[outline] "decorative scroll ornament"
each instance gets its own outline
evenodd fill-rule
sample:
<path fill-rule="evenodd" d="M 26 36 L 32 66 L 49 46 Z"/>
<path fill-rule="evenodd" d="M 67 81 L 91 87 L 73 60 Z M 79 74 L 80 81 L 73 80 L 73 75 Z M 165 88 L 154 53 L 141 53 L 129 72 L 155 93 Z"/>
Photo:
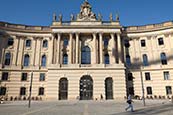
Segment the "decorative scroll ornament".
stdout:
<path fill-rule="evenodd" d="M 86 0 L 85 1 L 81 6 L 81 9 L 79 14 L 77 16 L 77 21 L 96 21 L 96 15 L 92 12 L 92 8 L 88 1 Z"/>

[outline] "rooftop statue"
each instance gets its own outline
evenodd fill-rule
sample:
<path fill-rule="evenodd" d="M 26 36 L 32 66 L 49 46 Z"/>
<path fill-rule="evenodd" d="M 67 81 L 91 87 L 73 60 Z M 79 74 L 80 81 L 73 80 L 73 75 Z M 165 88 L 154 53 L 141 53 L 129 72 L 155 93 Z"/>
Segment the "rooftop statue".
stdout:
<path fill-rule="evenodd" d="M 95 21 L 96 19 L 96 15 L 91 11 L 92 7 L 91 6 L 87 0 L 85 0 L 85 2 L 81 5 L 81 9 L 79 14 L 77 16 L 77 21 Z"/>

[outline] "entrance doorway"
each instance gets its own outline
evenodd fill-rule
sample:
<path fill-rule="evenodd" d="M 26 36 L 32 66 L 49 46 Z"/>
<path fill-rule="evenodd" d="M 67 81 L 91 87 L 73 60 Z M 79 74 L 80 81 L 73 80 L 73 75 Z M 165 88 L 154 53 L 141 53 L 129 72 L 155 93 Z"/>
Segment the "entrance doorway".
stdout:
<path fill-rule="evenodd" d="M 109 78 L 106 78 L 105 83 L 105 94 L 106 100 L 111 99 L 113 99 L 113 81 L 111 77 L 107 77 Z"/>
<path fill-rule="evenodd" d="M 80 100 L 92 100 L 93 98 L 93 82 L 92 78 L 88 75 L 84 75 L 80 80 Z"/>
<path fill-rule="evenodd" d="M 67 78 L 61 78 L 59 82 L 59 100 L 67 100 L 68 98 L 68 82 Z"/>

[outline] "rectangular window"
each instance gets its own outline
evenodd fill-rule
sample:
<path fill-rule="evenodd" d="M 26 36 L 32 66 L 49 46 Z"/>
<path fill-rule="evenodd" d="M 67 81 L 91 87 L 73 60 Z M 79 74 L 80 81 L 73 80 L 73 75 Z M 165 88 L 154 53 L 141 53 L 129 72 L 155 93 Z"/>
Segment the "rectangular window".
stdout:
<path fill-rule="evenodd" d="M 149 71 L 148 73 L 147 71 L 145 74 L 145 79 L 147 80 L 151 80 L 150 75 Z"/>
<path fill-rule="evenodd" d="M 68 45 L 68 39 L 66 37 L 64 40 L 64 46 L 67 47 Z"/>
<path fill-rule="evenodd" d="M 22 73 L 21 81 L 27 81 L 27 73 Z"/>
<path fill-rule="evenodd" d="M 169 71 L 166 71 L 162 74 L 164 74 L 164 80 L 169 80 L 170 78 L 170 76 Z"/>
<path fill-rule="evenodd" d="M 38 80 L 42 81 L 45 81 L 45 73 L 40 73 L 40 79 Z"/>
<path fill-rule="evenodd" d="M 3 81 L 7 81 L 8 79 L 8 72 L 4 72 L 3 71 L 1 80 Z"/>
<path fill-rule="evenodd" d="M 45 88 L 41 87 L 39 89 L 39 94 L 37 95 L 44 95 L 44 89 Z"/>
<path fill-rule="evenodd" d="M 0 95 L 6 95 L 6 87 L 0 87 Z"/>
<path fill-rule="evenodd" d="M 141 47 L 145 47 L 146 45 L 145 40 L 141 40 Z"/>
<path fill-rule="evenodd" d="M 152 87 L 147 87 L 147 95 L 152 95 Z"/>
<path fill-rule="evenodd" d="M 160 45 L 164 45 L 164 43 L 163 38 L 158 38 L 158 44 Z"/>
<path fill-rule="evenodd" d="M 166 94 L 168 95 L 172 94 L 172 87 L 170 86 L 166 86 Z"/>
<path fill-rule="evenodd" d="M 20 91 L 20 95 L 26 95 L 26 88 L 25 87 L 21 87 Z"/>

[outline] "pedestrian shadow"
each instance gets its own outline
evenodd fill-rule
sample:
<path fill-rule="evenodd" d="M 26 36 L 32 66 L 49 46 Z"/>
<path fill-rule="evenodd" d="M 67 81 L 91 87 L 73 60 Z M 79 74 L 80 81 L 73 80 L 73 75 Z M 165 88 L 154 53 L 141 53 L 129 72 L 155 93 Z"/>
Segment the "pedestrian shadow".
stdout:
<path fill-rule="evenodd" d="M 145 108 L 140 109 L 136 109 L 134 112 L 130 112 L 130 111 L 120 113 L 110 114 L 111 115 L 122 115 L 120 114 L 125 115 L 129 115 L 133 114 L 138 115 L 158 115 L 156 114 L 163 115 L 161 114 L 165 115 L 164 114 L 168 115 L 172 115 L 172 112 L 169 111 L 173 111 L 173 104 L 166 104 L 167 105 L 152 106 L 154 107 L 149 106 Z M 170 113 L 165 113 L 168 112 Z"/>

